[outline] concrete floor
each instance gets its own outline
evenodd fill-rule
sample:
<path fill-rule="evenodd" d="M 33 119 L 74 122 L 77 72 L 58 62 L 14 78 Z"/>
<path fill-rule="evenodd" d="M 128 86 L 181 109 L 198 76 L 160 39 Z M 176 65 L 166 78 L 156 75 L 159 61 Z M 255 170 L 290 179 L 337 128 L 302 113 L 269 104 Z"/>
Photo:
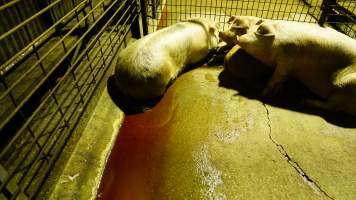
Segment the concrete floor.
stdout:
<path fill-rule="evenodd" d="M 180 76 L 168 90 L 161 101 L 150 111 L 142 114 L 126 116 L 103 178 L 101 188 L 98 195 L 99 199 L 248 199 L 356 199 L 356 129 L 347 127 L 327 118 L 322 112 L 306 112 L 298 103 L 301 97 L 294 87 L 303 92 L 301 85 L 287 85 L 284 93 L 266 103 L 259 99 L 261 87 L 237 82 L 232 73 L 224 70 L 222 66 L 203 66 Z M 245 58 L 244 68 L 257 69 L 258 62 Z"/>
<path fill-rule="evenodd" d="M 303 98 L 311 96 L 299 83 L 288 83 L 277 97 L 261 101 L 260 93 L 270 72 L 259 62 L 246 55 L 240 55 L 237 51 L 232 62 L 238 61 L 237 65 L 226 64 L 231 71 L 225 69 L 219 64 L 215 66 L 203 66 L 183 74 L 171 85 L 162 99 L 152 110 L 141 114 L 127 115 L 122 123 L 123 114 L 112 102 L 105 89 L 86 128 L 50 199 L 136 199 L 321 199 L 334 199 L 351 200 L 356 199 L 356 127 L 354 118 L 340 116 L 340 119 L 322 111 L 305 109 L 300 103 Z"/>

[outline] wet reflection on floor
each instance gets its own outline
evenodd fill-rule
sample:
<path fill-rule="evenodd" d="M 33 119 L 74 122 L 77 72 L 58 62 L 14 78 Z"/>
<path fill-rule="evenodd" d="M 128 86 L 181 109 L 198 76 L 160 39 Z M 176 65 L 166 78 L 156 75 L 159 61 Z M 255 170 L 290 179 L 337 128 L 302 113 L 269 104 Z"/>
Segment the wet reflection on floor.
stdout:
<path fill-rule="evenodd" d="M 115 200 L 116 199 L 151 199 L 150 195 L 155 191 L 154 187 L 159 179 L 159 172 L 163 157 L 163 150 L 165 146 L 165 139 L 169 133 L 169 124 L 172 117 L 174 108 L 171 104 L 172 98 L 168 94 L 155 108 L 145 113 L 126 116 L 118 137 L 117 142 L 113 150 L 102 181 L 101 191 L 99 194 L 99 199 Z"/>

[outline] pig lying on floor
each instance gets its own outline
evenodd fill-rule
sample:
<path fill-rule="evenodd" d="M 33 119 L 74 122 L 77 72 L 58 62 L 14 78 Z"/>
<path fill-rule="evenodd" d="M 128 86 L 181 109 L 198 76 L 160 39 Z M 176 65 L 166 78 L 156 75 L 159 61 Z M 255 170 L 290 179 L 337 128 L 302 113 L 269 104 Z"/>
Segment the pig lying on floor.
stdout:
<path fill-rule="evenodd" d="M 274 72 L 263 92 L 264 95 L 270 94 L 275 94 L 288 76 L 292 76 L 298 79 L 316 94 L 327 100 L 325 101 L 310 101 L 312 104 L 328 110 L 345 112 L 356 115 L 356 41 L 353 39 L 333 29 L 321 27 L 315 24 L 311 24 L 295 22 L 267 20 L 269 21 L 263 21 L 249 32 L 236 38 L 237 44 L 251 55 L 268 65 L 274 68 Z"/>
<path fill-rule="evenodd" d="M 115 71 L 115 85 L 126 95 L 138 100 L 145 100 L 154 98 L 163 95 L 169 83 L 176 78 L 181 71 L 189 64 L 194 64 L 204 59 L 209 54 L 210 50 L 215 49 L 219 43 L 218 32 L 218 24 L 203 18 L 192 19 L 173 25 L 150 34 L 138 40 L 131 44 L 119 53 L 118 58 L 118 62 Z"/>
<path fill-rule="evenodd" d="M 267 20 L 252 16 L 231 16 L 228 21 L 229 25 L 228 29 L 227 30 L 223 32 L 219 32 L 219 36 L 222 41 L 226 42 L 228 46 L 236 45 L 237 43 L 237 37 L 235 36 L 240 36 L 249 32 L 255 31 L 253 30 L 264 21 L 268 21 Z"/>

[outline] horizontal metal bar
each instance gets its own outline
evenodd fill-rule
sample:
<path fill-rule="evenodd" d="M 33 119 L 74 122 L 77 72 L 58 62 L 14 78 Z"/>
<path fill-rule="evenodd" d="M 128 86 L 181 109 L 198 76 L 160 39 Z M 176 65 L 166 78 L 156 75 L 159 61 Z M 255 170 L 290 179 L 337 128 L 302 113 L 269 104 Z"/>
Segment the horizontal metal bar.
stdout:
<path fill-rule="evenodd" d="M 24 131 L 24 127 L 25 127 L 30 124 L 28 123 L 33 119 L 36 114 L 37 116 L 38 111 L 45 105 L 44 103 L 51 97 L 61 84 L 63 80 L 65 80 L 69 74 L 70 70 L 74 67 L 72 67 L 68 69 L 67 72 L 52 90 L 42 103 L 38 106 L 37 111 L 34 112 L 27 121 L 29 121 L 23 127 L 23 129 L 19 129 L 21 130 L 17 132 L 20 133 L 23 131 Z M 95 42 L 96 42 L 102 32 L 102 31 L 91 41 L 88 46 L 84 51 L 87 51 L 93 47 L 94 43 Z M 16 139 L 16 135 L 12 142 L 9 143 L 9 148 Z M 79 60 L 78 58 L 78 60 L 72 65 L 76 65 Z M 96 56 L 99 52 L 99 48 L 96 52 Z M 3 151 L 5 154 L 6 150 L 6 146 Z M 0 154 L 0 158 L 4 155 Z M 89 63 L 86 67 L 90 64 L 92 64 L 93 63 Z M 83 56 L 83 54 L 80 55 Z M 104 30 L 103 28 L 102 30 Z M 112 18 L 113 20 L 113 17 Z"/>
<path fill-rule="evenodd" d="M 52 90 L 49 96 L 42 102 L 46 102 L 48 99 L 60 85 L 65 78 L 66 78 L 66 74 L 69 74 L 70 69 L 68 69 L 66 73 L 63 77 L 58 83 Z M 15 140 L 17 140 L 18 135 L 15 135 L 15 136 L 11 142 L 6 146 L 0 154 L 0 158 L 4 156 L 4 155 Z M 72 50 L 74 50 L 76 45 L 73 45 L 73 46 L 67 53 L 63 58 L 62 61 L 59 61 L 56 66 L 55 65 L 51 71 L 53 72 L 59 65 L 58 63 L 60 63 L 69 55 Z M 32 121 L 33 118 L 35 114 L 37 114 L 36 110 L 30 118 L 28 118 L 27 122 L 20 131 L 17 132 L 20 133 L 23 131 L 24 131 L 24 127 L 28 126 L 29 122 Z M 87 32 L 83 34 L 81 38 L 77 41 L 77 44 L 87 35 L 90 30 L 87 31 Z M 40 84 L 44 82 L 50 75 L 52 73 L 48 73 L 46 77 L 40 82 Z M 93 28 L 99 20 L 95 22 L 95 24 L 91 27 Z M 39 106 L 37 110 L 38 112 L 42 106 Z M 104 13 L 103 12 L 102 17 L 106 14 Z M 17 112 L 14 112 L 15 114 L 19 111 L 14 110 Z M 3 127 L 4 126 L 0 126 L 2 130 Z M 93 42 L 89 43 L 92 44 L 93 44 Z M 91 47 L 94 45 L 90 45 Z M 99 6 L 99 5 L 100 4 L 96 5 Z M 89 12 L 88 15 L 90 14 Z M 119 0 L 115 0 L 117 1 Z"/>
<path fill-rule="evenodd" d="M 34 90 L 29 93 L 24 99 L 21 103 L 19 103 L 15 110 L 10 114 L 8 118 L 3 121 L 0 126 L 0 130 L 2 130 L 12 117 L 14 117 L 16 113 L 20 112 L 19 111 L 35 92 L 48 78 L 59 66 L 59 64 L 63 62 L 75 48 L 85 36 L 87 36 L 90 31 L 95 27 L 100 20 L 97 20 L 78 40 L 73 46 L 64 56 L 47 74 L 44 79 L 41 80 L 37 85 Z M 29 75 L 30 72 L 34 70 L 34 68 L 38 65 L 58 46 L 63 42 L 65 38 L 71 34 L 75 29 L 77 27 L 85 20 L 88 18 L 89 14 L 90 14 L 95 11 L 94 10 L 100 6 L 100 4 L 97 4 L 95 8 L 92 10 L 82 19 L 60 40 L 38 60 L 35 64 L 18 79 L 0 96 L 0 100 L 6 97 L 10 92 L 12 90 L 20 83 L 21 83 L 24 78 Z M 102 18 L 109 10 L 108 8 L 102 15 Z M 103 3 L 106 0 L 102 0 Z M 116 0 L 117 3 L 118 0 Z"/>
<path fill-rule="evenodd" d="M 34 70 L 36 66 L 40 64 L 52 51 L 64 42 L 64 39 L 74 32 L 75 29 L 80 26 L 80 24 L 86 20 L 89 16 L 89 14 L 93 13 L 100 5 L 100 3 L 98 3 L 89 13 L 74 26 L 73 26 L 71 30 L 70 30 L 55 44 L 38 60 L 18 79 L 0 96 L 0 100 L 2 99 L 9 94 L 10 91 L 15 87 L 30 73 Z M 90 30 L 98 23 L 98 19 L 92 26 L 90 29 Z M 105 11 L 102 15 L 103 16 L 109 11 Z M 78 43 L 77 41 L 74 46 L 78 45 Z M 104 2 L 106 0 L 101 0 L 101 2 Z M 0 126 L 0 129 L 2 129 L 2 126 Z M 83 37 L 82 37 L 80 38 L 85 38 Z M 119 0 L 115 0 L 117 1 Z"/>
<path fill-rule="evenodd" d="M 13 1 L 3 4 L 5 5 L 0 6 L 0 11 L 1 11 L 9 7 L 10 7 L 15 4 L 21 1 L 22 0 L 13 0 Z"/>
<path fill-rule="evenodd" d="M 21 186 L 20 184 L 18 188 L 21 188 L 21 191 L 24 191 L 22 184 Z M 104 42 L 105 45 L 106 43 L 110 38 L 108 36 Z M 109 50 L 110 46 L 108 46 L 104 52 L 107 52 Z M 55 147 L 53 146 L 57 143 L 53 143 L 50 148 L 51 149 Z M 122 37 L 118 37 L 117 40 L 123 39 L 126 37 L 120 38 Z M 102 77 L 101 75 L 101 79 L 105 73 L 105 72 L 108 69 L 107 67 L 105 71 L 104 71 Z M 77 108 L 74 108 L 72 114 L 74 114 L 76 109 Z M 86 93 L 90 88 L 89 86 L 86 91 L 83 93 Z M 39 157 L 34 161 L 34 163 L 38 161 Z M 114 37 L 115 39 L 115 37 L 118 33 L 121 33 L 119 32 L 118 31 Z M 109 33 L 110 36 L 113 31 L 113 30 Z M 90 77 L 90 74 L 89 74 L 86 80 L 88 80 L 88 77 Z M 41 164 L 41 166 L 37 168 L 39 169 L 43 166 Z M 99 71 L 98 71 L 95 76 L 99 74 Z M 120 47 L 123 42 L 124 41 L 122 41 L 120 45 L 119 45 Z M 22 176 L 24 177 L 27 175 L 25 174 Z M 114 55 L 113 58 L 112 57 L 111 62 L 114 58 Z M 130 31 L 127 31 L 126 36 L 127 34 Z M 119 46 L 116 51 L 117 52 L 119 48 Z M 28 169 L 29 172 L 32 169 Z M 16 191 L 15 194 L 18 194 Z M 110 45 L 112 43 L 111 41 Z M 97 61 L 100 62 L 100 60 Z M 76 97 L 72 98 L 75 99 L 75 98 Z M 117 26 L 118 22 L 116 25 Z M 84 74 L 83 72 L 82 75 Z M 100 78 L 99 81 L 101 80 Z M 89 102 L 88 100 L 87 103 Z M 70 120 L 71 116 L 69 119 Z M 57 148 L 60 149 L 62 148 Z M 78 92 L 77 94 L 79 94 Z M 51 163 L 51 160 L 50 161 Z"/>
<path fill-rule="evenodd" d="M 54 93 L 57 89 L 62 83 L 63 80 L 67 80 L 66 79 L 69 74 L 69 72 L 65 74 L 61 80 L 57 85 L 47 97 L 39 106 L 37 109 L 38 110 L 40 110 Z M 93 59 L 92 61 L 87 63 L 84 67 L 85 68 L 86 68 L 94 62 L 95 60 Z M 36 111 L 35 111 L 32 116 L 33 116 L 28 119 L 28 121 L 32 121 L 32 120 L 37 113 Z M 94 54 L 94 57 L 98 55 L 100 49 L 98 48 Z M 58 108 L 57 108 L 55 112 L 51 115 L 54 116 L 58 110 Z M 63 102 L 61 103 L 60 103 L 56 106 L 59 107 L 60 107 Z M 98 38 L 95 38 L 91 41 L 97 41 Z M 85 49 L 85 51 L 88 51 L 92 47 Z M 65 99 L 71 94 L 69 94 L 63 99 Z M 129 18 L 127 18 L 125 22 L 125 23 L 127 22 Z M 19 133 L 23 132 L 21 130 L 17 132 Z M 110 34 L 112 33 L 114 29 L 110 32 Z M 74 89 L 75 89 L 73 85 L 72 91 Z M 120 22 L 121 21 L 118 21 L 116 25 Z M 121 32 L 120 30 L 118 33 Z M 107 40 L 106 38 L 105 43 Z M 78 78 L 81 79 L 81 77 Z M 48 125 L 49 121 L 47 124 Z M 102 30 L 104 30 L 103 28 Z M 70 91 L 69 93 L 71 93 Z M 15 142 L 14 140 L 13 142 Z"/>
<path fill-rule="evenodd" d="M 104 26 L 105 27 L 101 29 L 104 30 L 104 29 L 112 20 L 115 16 L 114 14 L 110 20 L 108 20 L 108 23 Z M 68 70 L 66 74 L 67 75 L 69 74 L 70 70 Z M 43 150 L 44 149 L 42 149 L 39 154 L 36 155 L 40 155 Z M 13 176 L 14 174 L 11 173 L 9 177 Z M 20 161 L 20 165 L 21 165 L 24 160 L 23 159 L 21 163 Z M 109 36 L 107 39 L 106 37 L 106 41 L 110 38 Z M 108 45 L 107 49 L 111 48 L 109 46 Z M 17 170 L 15 169 L 14 169 L 13 172 Z M 117 14 L 119 10 L 115 13 Z M 36 158 L 38 159 L 39 157 L 37 156 Z M 95 41 L 96 43 L 96 40 L 92 40 Z M 59 83 L 57 86 L 60 85 Z M 40 110 L 39 108 L 37 111 Z M 4 150 L 2 153 L 5 152 Z M 54 92 L 54 91 L 55 90 L 51 91 Z M 30 121 L 29 119 L 28 122 Z M 22 128 L 22 130 L 21 133 L 23 130 Z M 1 186 L 0 189 L 1 191 Z M 62 80 L 64 80 L 63 78 Z M 33 114 L 32 116 L 34 116 Z M 25 127 L 24 125 L 23 127 Z"/>
<path fill-rule="evenodd" d="M 46 175 L 50 174 L 49 173 L 49 169 L 51 169 L 55 163 L 56 161 L 56 159 L 54 155 L 53 159 L 50 159 L 47 171 Z M 98 81 L 99 82 L 101 81 L 104 76 L 105 72 L 105 70 L 103 75 L 102 75 Z M 88 101 L 84 103 L 83 107 L 86 107 L 88 105 L 89 101 Z M 29 197 L 32 198 L 37 195 L 37 194 L 38 193 L 34 194 L 31 196 Z M 118 52 L 119 48 L 117 48 L 115 53 L 113 54 L 116 54 Z M 124 41 L 120 41 L 122 42 L 118 45 L 121 46 Z M 79 112 L 83 113 L 84 109 L 83 109 Z M 114 60 L 113 58 L 109 64 L 110 66 L 110 63 Z M 97 86 L 92 89 L 95 91 L 95 89 Z M 58 148 L 56 149 L 60 149 L 62 148 Z M 55 154 L 61 153 L 59 152 Z M 128 31 L 126 34 L 127 36 Z M 124 37 L 125 39 L 125 36 Z"/>
<path fill-rule="evenodd" d="M 25 53 L 31 51 L 32 51 L 33 46 L 36 47 L 40 46 L 43 43 L 40 41 L 45 41 L 45 40 L 53 35 L 56 31 L 56 27 L 62 23 L 66 23 L 64 19 L 70 18 L 70 16 L 75 14 L 75 10 L 79 9 L 79 8 L 85 4 L 91 0 L 83 0 L 82 2 L 75 7 L 50 27 L 25 47 L 9 59 L 3 64 L 0 67 L 0 76 L 4 76 L 5 75 L 23 58 Z"/>
<path fill-rule="evenodd" d="M 0 41 L 2 40 L 16 31 L 34 19 L 41 15 L 45 12 L 52 8 L 53 7 L 57 4 L 61 2 L 61 0 L 56 0 L 56 1 L 52 3 L 45 8 L 41 10 L 35 14 L 25 20 L 19 24 L 2 35 L 0 35 Z"/>

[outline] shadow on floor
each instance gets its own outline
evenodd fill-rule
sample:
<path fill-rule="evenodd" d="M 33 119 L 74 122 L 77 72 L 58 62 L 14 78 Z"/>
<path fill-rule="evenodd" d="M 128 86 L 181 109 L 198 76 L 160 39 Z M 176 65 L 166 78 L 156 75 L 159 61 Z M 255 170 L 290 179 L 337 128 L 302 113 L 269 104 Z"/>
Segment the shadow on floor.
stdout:
<path fill-rule="evenodd" d="M 272 74 L 272 70 L 246 53 L 244 50 L 238 50 L 234 55 L 234 56 L 229 62 L 225 63 L 225 67 L 219 76 L 219 86 L 236 90 L 240 96 L 244 96 L 250 99 L 255 99 L 270 105 L 291 110 L 320 116 L 330 123 L 343 127 L 356 128 L 356 117 L 342 113 L 333 113 L 311 107 L 305 104 L 305 100 L 310 99 L 315 99 L 322 100 L 314 94 L 300 82 L 292 78 L 289 78 L 275 97 L 262 97 L 261 93 L 269 78 Z"/>
<path fill-rule="evenodd" d="M 162 97 L 158 97 L 148 101 L 139 101 L 125 95 L 115 86 L 115 79 L 114 75 L 111 75 L 107 81 L 107 86 L 108 92 L 110 96 L 113 101 L 126 115 L 142 113 L 152 108 L 160 101 Z"/>

